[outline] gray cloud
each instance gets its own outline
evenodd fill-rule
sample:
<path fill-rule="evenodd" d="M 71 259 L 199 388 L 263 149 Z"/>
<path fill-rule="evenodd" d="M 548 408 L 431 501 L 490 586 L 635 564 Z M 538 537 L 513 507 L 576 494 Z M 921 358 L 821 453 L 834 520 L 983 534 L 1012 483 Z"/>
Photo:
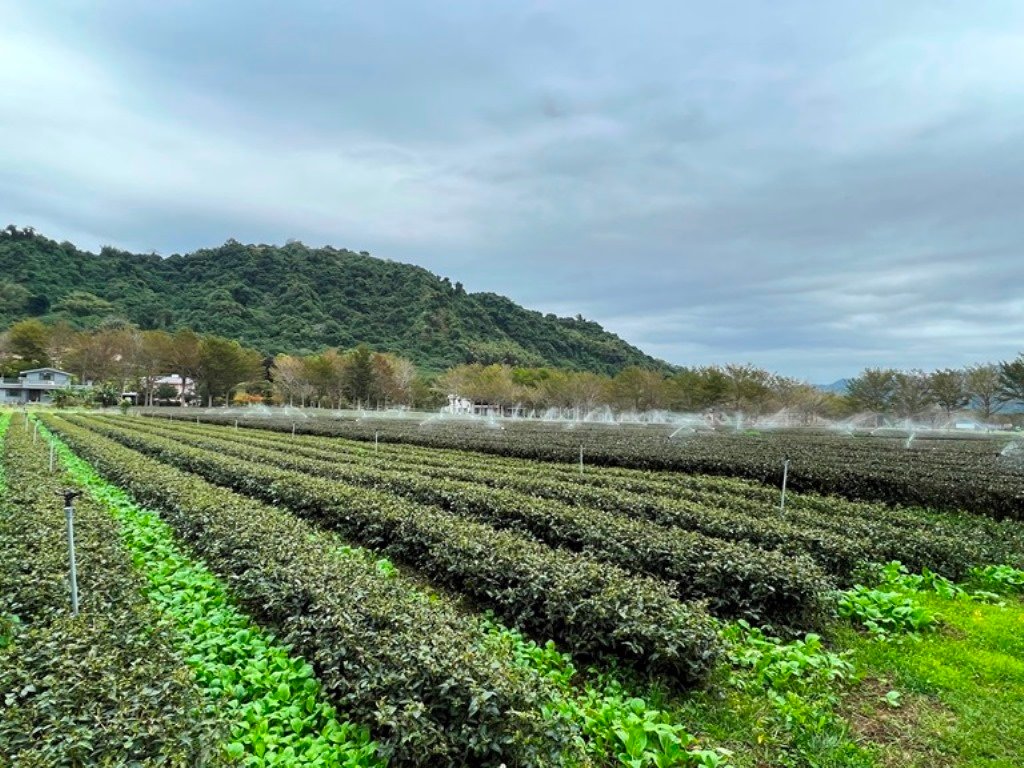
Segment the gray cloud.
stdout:
<path fill-rule="evenodd" d="M 0 196 L 7 219 L 89 247 L 107 244 L 167 254 L 235 238 L 244 241 L 330 243 L 422 265 L 460 280 L 471 289 L 499 291 L 537 309 L 590 316 L 653 353 L 680 364 L 747 360 L 797 376 L 826 381 L 874 364 L 934 367 L 1013 356 L 1024 343 L 1023 259 L 1024 225 L 1017 211 L 1024 189 L 1024 8 L 1015 3 L 737 3 L 701 9 L 666 1 L 633 6 L 580 2 L 396 3 L 385 7 L 328 3 L 87 4 L 5 7 L 5 36 L 0 49 Z"/>

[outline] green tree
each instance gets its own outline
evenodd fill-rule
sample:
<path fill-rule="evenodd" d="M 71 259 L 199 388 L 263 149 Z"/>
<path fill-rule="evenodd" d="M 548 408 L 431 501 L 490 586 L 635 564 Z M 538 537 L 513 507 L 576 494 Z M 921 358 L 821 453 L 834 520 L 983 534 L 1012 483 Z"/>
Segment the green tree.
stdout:
<path fill-rule="evenodd" d="M 16 318 L 25 313 L 30 297 L 30 292 L 23 286 L 3 279 L 0 283 L 0 321 Z"/>
<path fill-rule="evenodd" d="M 675 373 L 666 384 L 670 408 L 677 411 L 696 412 L 724 404 L 728 395 L 729 387 L 729 379 L 721 369 L 711 366 L 696 368 L 684 368 Z"/>
<path fill-rule="evenodd" d="M 917 369 L 907 372 L 897 372 L 894 378 L 894 385 L 891 403 L 892 410 L 898 416 L 909 419 L 916 418 L 925 412 L 935 401 L 929 385 L 929 379 L 923 371 Z"/>
<path fill-rule="evenodd" d="M 622 408 L 640 411 L 664 407 L 665 393 L 665 386 L 664 377 L 659 372 L 646 369 L 636 366 L 631 366 L 626 368 L 613 378 L 611 385 L 611 391 L 615 404 Z"/>
<path fill-rule="evenodd" d="M 1024 403 L 1024 353 L 1021 353 L 1015 360 L 1000 362 L 999 367 L 1000 390 L 1002 397 L 1009 401 Z"/>
<path fill-rule="evenodd" d="M 860 411 L 868 411 L 877 414 L 888 413 L 891 409 L 893 396 L 896 386 L 896 371 L 884 368 L 867 368 L 858 376 L 848 381 L 847 388 L 847 396 L 854 408 Z"/>
<path fill-rule="evenodd" d="M 258 377 L 261 372 L 261 357 L 257 351 L 243 347 L 236 341 L 214 336 L 202 337 L 199 346 L 199 363 L 196 375 L 197 385 L 200 395 L 206 399 L 209 406 L 213 406 L 214 398 L 223 398 L 225 403 L 230 403 L 233 390 L 243 383 Z"/>
<path fill-rule="evenodd" d="M 935 403 L 944 409 L 948 419 L 954 411 L 967 407 L 971 397 L 968 387 L 967 376 L 963 370 L 949 368 L 935 371 L 928 375 L 927 386 Z"/>
<path fill-rule="evenodd" d="M 50 334 L 49 328 L 36 318 L 15 323 L 7 333 L 6 346 L 9 353 L 20 360 L 19 370 L 48 366 L 50 361 L 47 351 Z"/>
<path fill-rule="evenodd" d="M 1000 379 L 1000 366 L 995 364 L 984 364 L 970 367 L 967 372 L 966 381 L 968 392 L 977 406 L 978 414 L 986 421 L 1006 405 Z"/>
<path fill-rule="evenodd" d="M 172 384 L 164 382 L 158 385 L 155 390 L 154 397 L 157 402 L 166 402 L 178 397 L 179 393 L 178 388 Z"/>
<path fill-rule="evenodd" d="M 344 392 L 348 399 L 358 406 L 368 403 L 373 393 L 374 381 L 373 353 L 367 345 L 361 344 L 346 355 L 346 366 L 344 376 Z"/>

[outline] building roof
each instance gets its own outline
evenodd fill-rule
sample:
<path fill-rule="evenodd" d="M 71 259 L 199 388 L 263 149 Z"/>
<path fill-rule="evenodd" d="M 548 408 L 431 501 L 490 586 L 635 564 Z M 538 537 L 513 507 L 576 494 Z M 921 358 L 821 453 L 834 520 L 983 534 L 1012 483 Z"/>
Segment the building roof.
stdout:
<path fill-rule="evenodd" d="M 23 376 L 30 373 L 45 372 L 50 372 L 59 373 L 71 377 L 73 374 L 67 372 L 62 370 L 50 367 L 44 367 L 42 368 L 32 369 L 21 371 L 18 376 Z"/>

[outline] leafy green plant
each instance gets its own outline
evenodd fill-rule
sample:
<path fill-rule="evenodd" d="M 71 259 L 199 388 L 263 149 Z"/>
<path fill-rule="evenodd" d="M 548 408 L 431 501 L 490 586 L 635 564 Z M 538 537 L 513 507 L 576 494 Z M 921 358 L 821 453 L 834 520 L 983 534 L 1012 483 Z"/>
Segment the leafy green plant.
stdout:
<path fill-rule="evenodd" d="M 863 626 L 873 634 L 879 637 L 886 637 L 898 634 L 913 634 L 935 628 L 938 623 L 938 618 L 926 608 L 902 591 L 888 591 L 857 584 L 853 589 L 841 592 L 837 601 L 837 609 L 839 616 Z"/>
<path fill-rule="evenodd" d="M 602 764 L 610 760 L 630 768 L 667 768 L 671 766 L 696 766 L 702 768 L 727 768 L 728 750 L 706 748 L 668 712 L 654 707 L 643 698 L 628 693 L 622 683 L 612 674 L 592 669 L 585 674 L 577 670 L 569 655 L 559 652 L 552 641 L 540 645 L 515 630 L 504 627 L 489 616 L 482 619 L 488 645 L 500 647 L 513 654 L 518 664 L 543 676 L 552 684 L 551 708 L 572 722 L 579 723 L 586 751 Z"/>
<path fill-rule="evenodd" d="M 727 656 L 733 668 L 728 684 L 754 698 L 765 697 L 770 713 L 760 725 L 761 737 L 778 744 L 776 759 L 781 765 L 808 768 L 819 765 L 872 766 L 871 757 L 850 738 L 844 721 L 835 714 L 840 689 L 852 679 L 855 670 L 847 654 L 837 654 L 826 649 L 820 636 L 810 633 L 801 639 L 785 642 L 743 622 L 723 626 L 722 635 L 727 647 Z"/>
<path fill-rule="evenodd" d="M 995 592 L 1006 592 L 1017 593 L 1024 592 L 1024 570 L 1014 568 L 1008 565 L 989 565 L 984 567 L 972 570 L 970 576 L 973 583 Z"/>

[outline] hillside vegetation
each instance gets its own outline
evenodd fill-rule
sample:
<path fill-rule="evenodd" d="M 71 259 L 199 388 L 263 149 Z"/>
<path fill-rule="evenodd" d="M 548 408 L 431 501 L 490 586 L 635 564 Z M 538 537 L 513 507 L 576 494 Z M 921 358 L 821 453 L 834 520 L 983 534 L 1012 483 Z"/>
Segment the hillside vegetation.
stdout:
<path fill-rule="evenodd" d="M 360 343 L 407 357 L 424 368 L 438 370 L 468 362 L 546 365 L 613 374 L 632 364 L 668 370 L 668 365 L 652 358 L 590 321 L 530 311 L 494 293 L 468 293 L 458 284 L 419 268 L 333 247 L 311 248 L 295 241 L 283 246 L 241 244 L 230 240 L 220 247 L 164 258 L 105 247 L 97 255 L 9 225 L 0 235 L 0 328 L 27 317 L 63 319 L 80 328 L 94 327 L 110 317 L 124 318 L 143 329 L 190 329 L 232 338 L 267 353 L 306 353 L 330 347 L 348 348 Z"/>

